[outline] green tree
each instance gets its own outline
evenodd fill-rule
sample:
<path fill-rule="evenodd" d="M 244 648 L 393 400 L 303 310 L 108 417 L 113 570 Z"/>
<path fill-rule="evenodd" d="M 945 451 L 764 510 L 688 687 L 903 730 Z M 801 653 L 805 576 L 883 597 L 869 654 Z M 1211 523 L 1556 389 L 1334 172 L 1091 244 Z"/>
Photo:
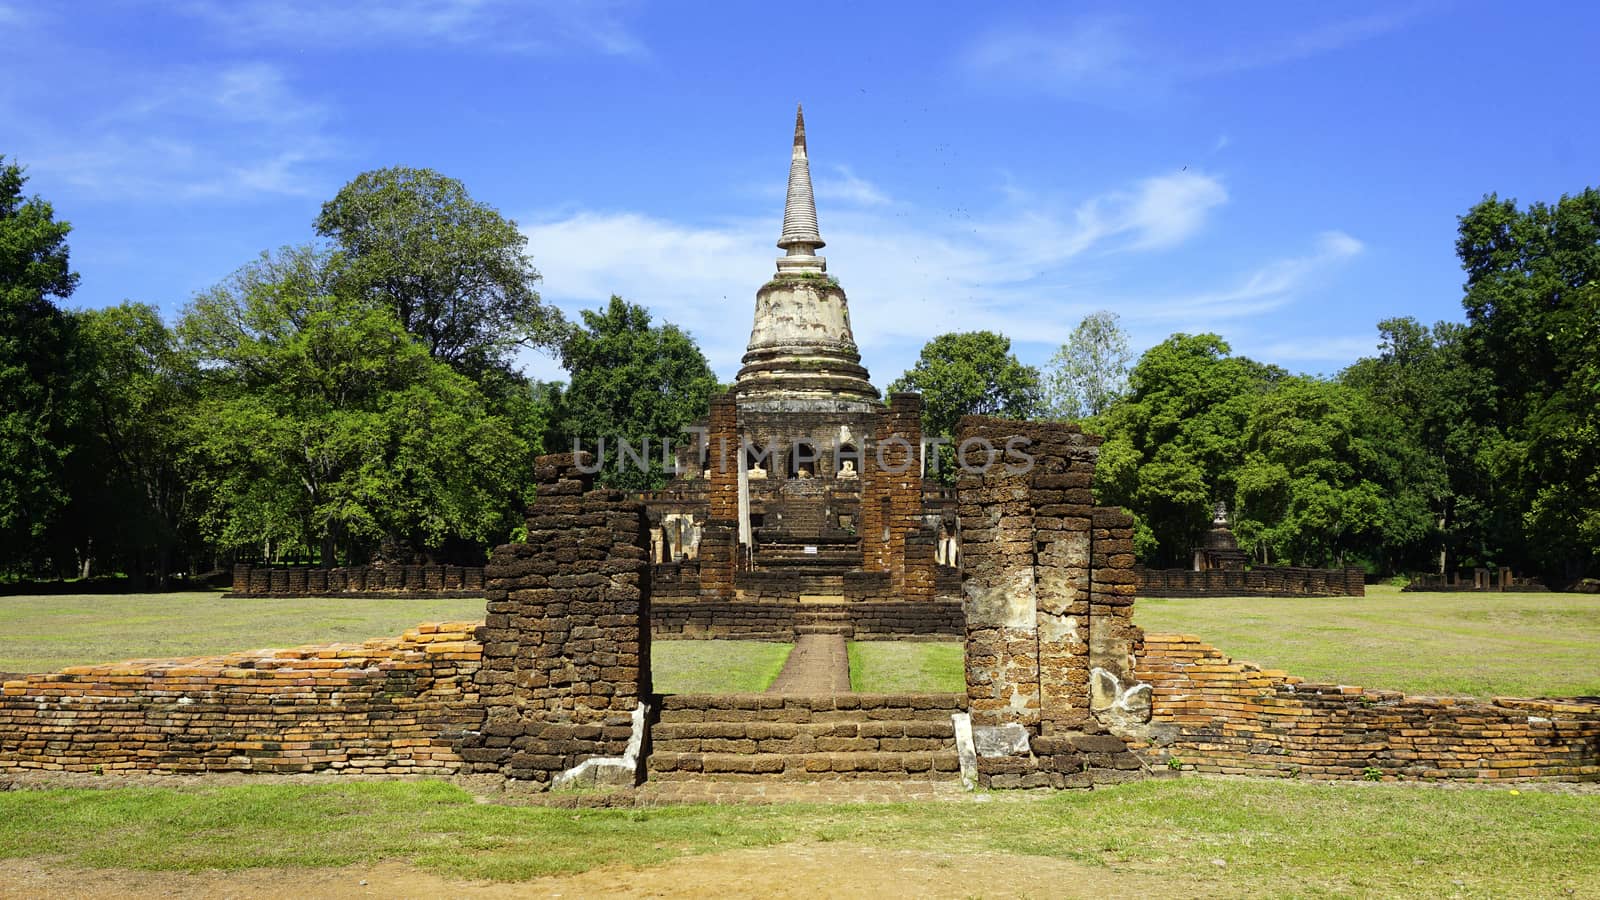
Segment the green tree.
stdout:
<path fill-rule="evenodd" d="M 1345 565 L 1350 555 L 1370 556 L 1388 541 L 1409 536 L 1406 527 L 1427 532 L 1427 508 L 1407 507 L 1404 495 L 1393 491 L 1402 473 L 1393 446 L 1375 438 L 1374 413 L 1358 392 L 1343 383 L 1305 377 L 1280 378 L 1253 409 L 1244 437 L 1245 460 L 1235 473 L 1235 530 L 1243 545 L 1258 548 L 1264 560 L 1308 566 Z"/>
<path fill-rule="evenodd" d="M 1506 518 L 1507 541 L 1534 561 L 1569 578 L 1600 568 L 1600 349 L 1600 190 L 1591 188 L 1550 205 L 1537 202 L 1520 211 L 1515 201 L 1489 196 L 1461 218 L 1456 249 L 1468 278 L 1463 301 L 1470 326 L 1466 336 L 1475 363 L 1493 379 L 1492 416 L 1498 431 L 1482 454 L 1503 497 L 1495 503 L 1514 515 Z"/>
<path fill-rule="evenodd" d="M 1095 427 L 1106 437 L 1096 472 L 1096 494 L 1098 501 L 1132 510 L 1142 537 L 1138 542 L 1145 562 L 1153 566 L 1187 565 L 1192 548 L 1209 525 L 1214 502 L 1235 497 L 1238 469 L 1244 458 L 1246 428 L 1259 401 L 1285 372 L 1232 354 L 1229 345 L 1215 334 L 1176 334 L 1144 353 L 1130 374 L 1128 395 L 1096 420 Z"/>
<path fill-rule="evenodd" d="M 1384 442 L 1400 461 L 1401 474 L 1391 488 L 1397 503 L 1427 509 L 1432 525 L 1406 540 L 1393 533 L 1383 549 L 1384 570 L 1427 569 L 1443 572 L 1462 563 L 1506 558 L 1497 547 L 1491 497 L 1492 481 L 1480 457 L 1495 428 L 1488 418 L 1492 386 L 1488 374 L 1467 357 L 1464 325 L 1442 321 L 1429 328 L 1410 318 L 1395 318 L 1379 322 L 1379 355 L 1359 360 L 1339 376 L 1366 398 L 1369 424 L 1384 431 Z"/>
<path fill-rule="evenodd" d="M 568 449 L 576 444 L 594 450 L 603 437 L 606 446 L 603 482 L 630 490 L 658 487 L 664 480 L 660 449 L 664 441 L 677 441 L 683 428 L 704 417 L 718 382 L 692 338 L 672 323 L 652 326 L 649 311 L 613 295 L 604 311 L 582 311 L 583 327 L 573 327 L 561 345 L 561 362 L 570 375 L 569 385 L 560 400 L 558 449 Z M 623 461 L 617 451 L 619 439 L 626 439 L 636 452 L 650 440 L 650 471 L 640 472 L 631 460 Z"/>
<path fill-rule="evenodd" d="M 55 220 L 52 205 L 36 196 L 23 196 L 27 179 L 21 166 L 0 156 L 0 395 L 5 401 L 0 406 L 0 569 L 33 569 L 40 563 L 41 543 L 52 521 L 68 500 L 63 468 L 71 450 L 70 433 L 71 322 L 52 301 L 70 297 L 79 277 L 71 271 L 66 240 L 72 226 Z"/>
<path fill-rule="evenodd" d="M 439 547 L 453 540 L 491 542 L 508 533 L 524 485 L 530 483 L 531 459 L 527 443 L 504 418 L 492 413 L 478 387 L 437 358 L 403 329 L 391 310 L 366 296 L 347 296 L 331 255 L 309 248 L 289 248 L 240 270 L 227 282 L 197 297 L 185 312 L 178 331 L 208 377 L 194 420 L 193 451 L 201 462 L 198 483 L 211 500 L 204 524 L 226 547 L 259 547 L 271 553 L 319 550 L 325 564 L 390 541 L 418 549 Z"/>
<path fill-rule="evenodd" d="M 193 498 L 185 461 L 188 438 L 186 419 L 193 402 L 197 374 L 153 306 L 128 303 L 76 314 L 80 364 L 75 389 L 79 437 L 71 463 L 72 500 L 67 515 L 70 537 L 81 561 L 80 575 L 90 575 L 92 562 L 126 571 L 138 583 L 149 572 L 160 586 L 181 562 L 182 551 L 195 549 Z"/>
<path fill-rule="evenodd" d="M 505 368 L 516 346 L 550 344 L 558 335 L 559 313 L 541 303 L 535 286 L 540 277 L 526 250 L 527 241 L 514 222 L 470 196 L 461 182 L 430 170 L 396 167 L 363 172 L 324 204 L 315 224 L 317 233 L 332 240 L 342 253 L 336 260 L 345 288 L 391 308 L 406 331 L 418 337 L 432 356 L 479 380 L 489 368 Z"/>
<path fill-rule="evenodd" d="M 1042 411 L 1042 392 L 1038 369 L 1022 364 L 1012 352 L 1010 339 L 992 331 L 941 334 L 925 344 L 915 365 L 889 386 L 890 392 L 913 391 L 923 395 L 923 428 L 925 436 L 951 439 L 956 422 L 965 414 L 994 415 L 1020 419 L 1036 418 Z M 954 447 L 942 446 L 938 476 L 952 483 L 957 472 Z"/>
<path fill-rule="evenodd" d="M 1132 355 L 1117 313 L 1101 310 L 1084 317 L 1064 345 L 1057 350 L 1047 367 L 1045 381 L 1046 406 L 1052 419 L 1075 420 L 1100 415 L 1125 393 Z"/>

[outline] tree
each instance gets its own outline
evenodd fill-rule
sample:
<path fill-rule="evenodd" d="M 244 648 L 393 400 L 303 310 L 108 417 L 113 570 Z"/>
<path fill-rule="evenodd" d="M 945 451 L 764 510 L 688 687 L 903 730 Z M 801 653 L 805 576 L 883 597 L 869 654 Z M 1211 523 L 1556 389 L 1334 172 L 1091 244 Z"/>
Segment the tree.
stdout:
<path fill-rule="evenodd" d="M 606 444 L 603 483 L 627 489 L 657 488 L 665 480 L 660 448 L 667 441 L 677 441 L 684 428 L 705 416 L 718 381 L 692 338 L 672 323 L 652 326 L 649 311 L 614 295 L 603 311 L 582 311 L 583 326 L 573 328 L 561 345 L 561 362 L 570 375 L 569 387 L 560 398 L 561 450 L 577 445 L 594 450 L 603 438 Z M 618 453 L 619 439 L 626 439 L 636 452 L 650 440 L 649 472 L 640 472 L 632 460 L 623 460 Z"/>
<path fill-rule="evenodd" d="M 1046 404 L 1051 418 L 1073 420 L 1099 415 L 1126 392 L 1128 372 L 1132 359 L 1127 336 L 1121 327 L 1118 314 L 1107 311 L 1098 311 L 1085 317 L 1073 331 L 1067 343 L 1057 350 L 1049 363 L 1045 382 Z"/>
<path fill-rule="evenodd" d="M 1279 379 L 1253 409 L 1244 437 L 1245 461 L 1235 472 L 1235 530 L 1244 545 L 1259 548 L 1264 559 L 1309 566 L 1345 565 L 1352 554 L 1361 557 L 1377 555 L 1386 544 L 1402 544 L 1427 532 L 1430 523 L 1426 505 L 1412 502 L 1414 496 L 1396 490 L 1401 481 L 1400 449 L 1378 436 L 1385 431 L 1359 393 L 1343 383 L 1300 376 Z"/>
<path fill-rule="evenodd" d="M 941 334 L 925 344 L 915 365 L 889 386 L 891 392 L 912 391 L 923 394 L 923 428 L 925 436 L 951 439 L 956 422 L 965 414 L 996 415 L 1020 419 L 1034 418 L 1042 411 L 1042 394 L 1038 369 L 1022 364 L 1011 351 L 1010 338 L 987 331 Z M 953 448 L 947 445 L 941 449 L 939 476 L 952 482 L 957 472 Z"/>
<path fill-rule="evenodd" d="M 540 277 L 526 250 L 527 240 L 514 223 L 489 206 L 471 198 L 461 182 L 428 169 L 396 167 L 363 172 L 323 206 L 315 224 L 318 234 L 330 239 L 342 253 L 337 259 L 338 274 L 348 290 L 391 308 L 405 330 L 420 339 L 430 354 L 477 380 L 488 368 L 507 366 L 511 351 L 518 345 L 547 345 L 558 336 L 559 313 L 541 303 L 535 286 Z"/>
<path fill-rule="evenodd" d="M 507 535 L 532 469 L 527 444 L 505 419 L 491 412 L 476 385 L 436 358 L 401 327 L 391 310 L 365 295 L 348 296 L 331 255 L 311 248 L 289 248 L 240 270 L 227 282 L 197 297 L 185 312 L 178 332 L 207 375 L 206 392 L 197 409 L 191 446 L 200 463 L 198 481 L 211 500 L 204 524 L 226 547 L 261 547 L 270 553 L 319 551 L 325 565 L 392 541 L 416 550 L 439 547 L 454 539 L 485 543 Z"/>
<path fill-rule="evenodd" d="M 1187 565 L 1192 548 L 1209 525 L 1214 502 L 1235 497 L 1238 468 L 1243 460 L 1246 429 L 1260 399 L 1285 372 L 1233 355 L 1228 344 L 1215 334 L 1176 334 L 1144 353 L 1130 374 L 1128 396 L 1103 413 L 1097 424 L 1105 438 L 1096 472 L 1096 496 L 1099 502 L 1126 507 L 1136 515 L 1136 527 L 1149 529 L 1150 537 L 1139 544 L 1147 565 Z"/>
<path fill-rule="evenodd" d="M 1600 566 L 1600 356 L 1600 192 L 1592 187 L 1575 196 L 1564 196 L 1553 206 L 1537 202 L 1520 211 L 1515 201 L 1489 196 L 1460 219 L 1457 251 L 1468 277 L 1464 302 L 1469 324 L 1466 339 L 1475 363 L 1493 379 L 1492 418 L 1499 431 L 1482 453 L 1513 519 L 1507 523 L 1508 540 L 1537 562 L 1569 578 Z"/>
<path fill-rule="evenodd" d="M 26 177 L 21 166 L 0 156 L 0 395 L 5 401 L 0 406 L 0 568 L 32 567 L 42 538 L 67 498 L 63 467 L 70 452 L 70 381 L 71 323 L 51 301 L 69 298 L 79 277 L 71 271 L 66 240 L 72 226 L 55 220 L 52 205 L 36 196 L 24 197 Z"/>
<path fill-rule="evenodd" d="M 67 514 L 69 537 L 81 562 L 79 575 L 90 575 L 92 561 L 127 571 L 136 583 L 152 572 L 159 586 L 176 566 L 178 551 L 195 545 L 193 495 L 185 460 L 189 434 L 185 428 L 198 375 L 153 306 L 125 303 L 118 306 L 75 314 L 80 362 L 75 390 L 79 436 L 71 462 L 71 502 Z"/>
<path fill-rule="evenodd" d="M 1392 532 L 1382 550 L 1385 571 L 1425 568 L 1443 573 L 1464 560 L 1483 562 L 1504 556 L 1498 545 L 1489 502 L 1492 483 L 1480 457 L 1494 426 L 1489 421 L 1491 383 L 1487 373 L 1467 358 L 1463 325 L 1441 321 L 1430 329 L 1412 318 L 1394 318 L 1379 322 L 1379 355 L 1358 361 L 1340 374 L 1340 380 L 1364 395 L 1369 425 L 1384 432 L 1383 443 L 1396 457 L 1402 470 L 1391 488 L 1397 503 L 1428 509 L 1432 526 L 1407 540 Z"/>

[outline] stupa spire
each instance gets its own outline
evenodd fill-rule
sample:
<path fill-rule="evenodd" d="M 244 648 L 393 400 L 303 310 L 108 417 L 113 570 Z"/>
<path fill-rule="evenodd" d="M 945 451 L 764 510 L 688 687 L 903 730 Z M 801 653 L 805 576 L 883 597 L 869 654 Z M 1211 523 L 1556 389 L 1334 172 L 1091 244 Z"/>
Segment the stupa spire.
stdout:
<path fill-rule="evenodd" d="M 789 257 L 815 257 L 815 251 L 825 245 L 819 233 L 815 203 L 808 161 L 803 109 L 798 105 L 782 232 L 777 246 L 786 250 Z M 826 268 L 819 260 L 818 269 Z"/>

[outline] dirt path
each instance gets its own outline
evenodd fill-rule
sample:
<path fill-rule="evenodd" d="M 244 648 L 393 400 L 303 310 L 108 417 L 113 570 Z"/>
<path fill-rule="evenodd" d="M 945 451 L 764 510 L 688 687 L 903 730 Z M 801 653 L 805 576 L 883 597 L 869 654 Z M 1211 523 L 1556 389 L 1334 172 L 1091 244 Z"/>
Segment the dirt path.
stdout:
<path fill-rule="evenodd" d="M 1159 876 L 1118 873 L 1065 860 L 994 853 L 945 854 L 927 851 L 889 850 L 831 843 L 786 845 L 685 858 L 654 867 L 604 867 L 576 875 L 548 877 L 520 883 L 473 882 L 443 878 L 397 861 L 329 869 L 254 869 L 231 872 L 176 873 L 58 867 L 41 860 L 0 860 L 0 898 L 83 898 L 89 900 L 175 896 L 205 900 L 260 897 L 383 898 L 640 897 L 663 898 L 820 898 L 869 896 L 877 900 L 911 898 L 1143 897 L 1177 893 L 1184 886 Z"/>
<path fill-rule="evenodd" d="M 768 689 L 768 693 L 801 694 L 827 694 L 851 691 L 847 645 L 843 634 L 801 634 L 779 674 Z"/>

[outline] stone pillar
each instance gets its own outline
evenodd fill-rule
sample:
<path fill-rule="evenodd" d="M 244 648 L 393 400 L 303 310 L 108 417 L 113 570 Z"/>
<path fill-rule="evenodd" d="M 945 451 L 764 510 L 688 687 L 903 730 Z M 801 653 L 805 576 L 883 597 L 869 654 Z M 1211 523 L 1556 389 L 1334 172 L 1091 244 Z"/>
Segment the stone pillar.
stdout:
<path fill-rule="evenodd" d="M 863 568 L 890 573 L 891 593 L 898 598 L 907 594 L 907 538 L 922 527 L 922 480 L 920 464 L 922 397 L 915 393 L 891 394 L 888 409 L 879 415 L 864 464 L 860 512 L 863 558 Z M 927 576 L 932 577 L 932 562 Z"/>
<path fill-rule="evenodd" d="M 923 525 L 906 537 L 905 552 L 904 586 L 899 595 L 904 600 L 915 602 L 932 602 L 936 593 L 936 574 L 938 547 L 940 539 L 937 529 L 927 525 Z"/>
<path fill-rule="evenodd" d="M 589 453 L 542 456 L 536 461 L 537 499 L 528 511 L 528 542 L 497 547 L 486 570 L 487 616 L 477 635 L 483 646 L 483 663 L 475 679 L 486 711 L 482 729 L 464 737 L 460 752 L 475 772 L 495 772 L 548 785 L 574 779 L 593 781 L 598 773 L 631 784 L 636 778 L 645 717 L 643 704 L 650 694 L 648 541 L 643 505 L 618 491 L 592 490 L 592 476 L 579 470 L 590 462 Z"/>
<path fill-rule="evenodd" d="M 966 628 L 965 663 L 970 712 L 974 726 L 1037 726 L 1040 713 L 1037 602 L 1034 566 L 1034 523 L 1030 491 L 1031 473 L 1022 469 L 1023 459 L 998 459 L 981 471 L 963 471 L 958 480 L 958 510 L 962 534 L 962 591 Z M 958 422 L 956 442 L 983 439 L 1003 445 L 1018 423 L 969 415 Z"/>
<path fill-rule="evenodd" d="M 1093 506 L 1092 481 L 1100 440 L 1071 425 L 1027 423 L 968 416 L 957 424 L 958 449 L 968 447 L 966 466 L 985 466 L 982 471 L 964 470 L 958 482 L 958 508 L 962 538 L 964 610 L 967 624 L 966 675 L 978 781 L 991 787 L 1080 786 L 1138 776 L 1139 764 L 1119 737 L 1105 731 L 1149 720 L 1150 689 L 1133 678 L 1134 659 L 1143 635 L 1130 621 L 1135 585 L 1131 516 L 1121 510 Z"/>
<path fill-rule="evenodd" d="M 1119 508 L 1095 507 L 1092 514 L 1089 631 L 1089 661 L 1091 676 L 1090 709 L 1106 725 L 1130 725 L 1148 721 L 1150 714 L 1150 692 L 1148 686 L 1140 685 L 1134 675 L 1135 661 L 1143 645 L 1143 631 L 1132 623 L 1137 578 L 1134 570 L 1133 523 L 1131 515 Z"/>
<path fill-rule="evenodd" d="M 1087 649 L 1091 635 L 1091 564 L 1091 524 L 1093 513 L 1092 483 L 1101 438 L 1083 434 L 1076 424 L 1028 429 L 1029 451 L 1035 458 L 1030 486 L 1035 534 L 1035 572 L 1040 665 L 1041 715 L 1046 730 L 1081 727 L 1089 715 L 1090 660 Z"/>
<path fill-rule="evenodd" d="M 737 409 L 734 394 L 730 391 L 712 398 L 708 426 L 708 466 L 710 470 L 707 522 L 702 534 L 699 554 L 700 595 L 710 599 L 728 599 L 733 597 L 738 558 L 739 472 L 743 450 L 737 423 Z"/>

